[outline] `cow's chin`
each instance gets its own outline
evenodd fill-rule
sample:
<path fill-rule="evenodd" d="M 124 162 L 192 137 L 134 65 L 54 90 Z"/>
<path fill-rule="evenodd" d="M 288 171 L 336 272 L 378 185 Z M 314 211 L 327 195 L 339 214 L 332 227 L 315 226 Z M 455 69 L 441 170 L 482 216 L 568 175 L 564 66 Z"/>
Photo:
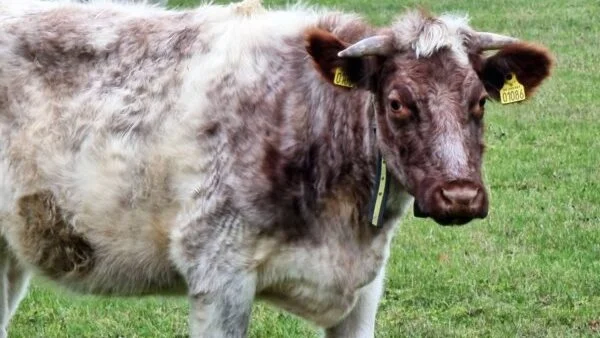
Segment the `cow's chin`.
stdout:
<path fill-rule="evenodd" d="M 430 218 L 440 225 L 445 226 L 457 226 L 464 225 L 476 218 L 473 217 L 457 216 L 453 217 L 449 215 L 443 216 L 437 216 L 426 213 L 420 208 L 419 203 L 415 200 L 413 207 L 414 216 L 418 218 Z"/>

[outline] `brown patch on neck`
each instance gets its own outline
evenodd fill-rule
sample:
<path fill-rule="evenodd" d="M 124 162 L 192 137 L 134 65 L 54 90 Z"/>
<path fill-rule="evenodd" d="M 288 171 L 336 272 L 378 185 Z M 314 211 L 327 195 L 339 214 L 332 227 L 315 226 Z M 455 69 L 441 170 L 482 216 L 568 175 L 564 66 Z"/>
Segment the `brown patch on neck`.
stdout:
<path fill-rule="evenodd" d="M 94 250 L 89 243 L 81 234 L 77 233 L 71 223 L 67 221 L 63 210 L 58 206 L 52 193 L 48 191 L 45 191 L 23 197 L 18 201 L 19 215 L 23 218 L 24 224 L 19 234 L 19 244 L 27 262 L 34 265 L 50 278 L 56 279 L 69 274 L 83 275 L 90 272 L 94 266 Z"/>

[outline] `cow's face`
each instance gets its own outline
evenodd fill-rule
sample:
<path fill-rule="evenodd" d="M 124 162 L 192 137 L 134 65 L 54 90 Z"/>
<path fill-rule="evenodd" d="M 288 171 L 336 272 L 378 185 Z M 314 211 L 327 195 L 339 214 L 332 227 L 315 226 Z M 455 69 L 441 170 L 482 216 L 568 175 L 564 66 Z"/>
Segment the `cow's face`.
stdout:
<path fill-rule="evenodd" d="M 472 219 L 486 217 L 488 209 L 488 199 L 481 175 L 483 144 L 483 117 L 488 94 L 472 67 L 458 62 L 450 50 L 443 50 L 428 58 L 416 58 L 413 53 L 405 53 L 388 59 L 382 67 L 376 93 L 378 110 L 376 114 L 378 145 L 391 171 L 415 198 L 414 208 L 416 216 L 429 216 L 442 224 L 462 224 Z"/>
<path fill-rule="evenodd" d="M 478 36 L 466 26 L 460 32 L 454 27 L 446 27 L 442 20 L 423 17 L 423 22 L 414 26 L 414 12 L 410 24 L 400 23 L 401 32 L 393 33 L 400 28 L 350 46 L 340 41 L 336 42 L 345 47 L 338 55 L 342 61 L 331 60 L 327 63 L 342 67 L 350 79 L 367 90 L 372 91 L 375 102 L 375 115 L 377 130 L 377 145 L 393 175 L 415 197 L 414 210 L 416 216 L 433 218 L 439 224 L 463 224 L 475 218 L 484 218 L 488 212 L 488 199 L 481 173 L 483 149 L 483 123 L 486 100 L 497 99 L 506 78 L 514 73 L 523 85 L 528 96 L 549 74 L 551 60 L 546 49 L 516 42 L 509 38 L 490 35 Z M 494 55 L 486 58 L 482 53 L 482 41 L 500 50 Z M 331 36 L 324 38 L 322 32 L 317 34 L 322 44 L 335 45 Z M 410 34 L 411 28 L 416 31 L 411 39 L 399 34 Z M 432 40 L 438 31 L 441 41 Z"/>
<path fill-rule="evenodd" d="M 514 73 L 526 87 L 527 95 L 548 75 L 551 62 L 546 51 L 530 45 L 513 43 L 504 47 L 494 56 L 486 58 L 473 51 L 466 51 L 463 58 L 450 48 L 442 48 L 426 57 L 418 57 L 412 52 L 399 53 L 386 59 L 377 78 L 376 95 L 378 102 L 377 122 L 379 147 L 387 161 L 389 168 L 415 198 L 414 209 L 416 216 L 431 217 L 441 224 L 463 224 L 474 218 L 484 218 L 488 211 L 488 199 L 481 173 L 483 149 L 483 122 L 487 98 L 497 99 L 506 77 Z"/>

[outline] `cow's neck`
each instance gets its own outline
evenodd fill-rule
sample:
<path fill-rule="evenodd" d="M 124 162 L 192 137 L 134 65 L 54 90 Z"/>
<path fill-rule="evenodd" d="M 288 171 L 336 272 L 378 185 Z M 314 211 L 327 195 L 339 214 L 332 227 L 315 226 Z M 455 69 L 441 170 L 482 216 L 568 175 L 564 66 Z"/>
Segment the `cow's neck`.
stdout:
<path fill-rule="evenodd" d="M 313 115 L 310 137 L 311 143 L 320 145 L 314 164 L 317 169 L 318 178 L 316 177 L 318 196 L 326 198 L 329 194 L 337 194 L 340 190 L 356 197 L 356 203 L 363 223 L 372 226 L 380 226 L 384 219 L 383 215 L 385 207 L 385 199 L 377 199 L 379 183 L 386 173 L 385 167 L 380 173 L 381 159 L 376 144 L 376 133 L 374 121 L 375 108 L 373 95 L 369 91 L 359 90 L 344 90 L 319 81 L 320 89 L 308 91 L 314 96 L 308 101 L 313 102 L 319 102 L 319 106 L 309 107 L 309 116 Z M 384 185 L 388 187 L 392 178 L 388 175 Z"/>

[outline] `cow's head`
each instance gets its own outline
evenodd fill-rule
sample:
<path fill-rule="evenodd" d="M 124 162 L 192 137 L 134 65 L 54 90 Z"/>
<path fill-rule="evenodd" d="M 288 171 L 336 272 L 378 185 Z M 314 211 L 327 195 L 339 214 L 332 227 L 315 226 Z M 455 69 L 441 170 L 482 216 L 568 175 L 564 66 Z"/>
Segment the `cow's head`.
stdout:
<path fill-rule="evenodd" d="M 542 47 L 518 41 L 512 38 L 489 33 L 480 33 L 471 29 L 464 19 L 448 16 L 432 17 L 420 12 L 410 12 L 398 20 L 396 24 L 375 35 L 352 44 L 346 43 L 336 35 L 322 30 L 314 30 L 307 36 L 308 50 L 322 74 L 333 82 L 336 69 L 341 69 L 355 87 L 374 92 L 377 144 L 390 170 L 403 186 L 415 197 L 414 210 L 416 216 L 430 217 L 440 224 L 463 224 L 475 218 L 484 218 L 488 211 L 488 199 L 481 175 L 482 155 L 484 150 L 483 137 L 483 122 L 486 99 L 498 100 L 503 83 L 513 74 L 524 87 L 527 97 L 549 74 L 552 62 L 549 53 Z M 485 55 L 484 50 L 498 50 L 493 56 Z"/>

